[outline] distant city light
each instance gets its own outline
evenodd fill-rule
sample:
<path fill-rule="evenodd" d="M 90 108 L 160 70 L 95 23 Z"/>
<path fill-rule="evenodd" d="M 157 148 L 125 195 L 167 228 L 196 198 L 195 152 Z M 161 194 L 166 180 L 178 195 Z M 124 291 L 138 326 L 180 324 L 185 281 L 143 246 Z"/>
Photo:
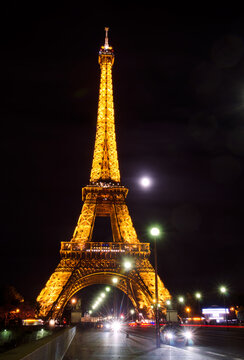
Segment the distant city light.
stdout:
<path fill-rule="evenodd" d="M 110 287 L 106 287 L 105 289 L 108 293 L 110 291 Z"/>
<path fill-rule="evenodd" d="M 167 306 L 171 305 L 171 301 L 170 300 L 166 300 L 166 305 L 169 305 Z"/>
<path fill-rule="evenodd" d="M 113 277 L 112 280 L 113 283 L 116 284 L 118 283 L 118 278 L 117 277 Z"/>
<path fill-rule="evenodd" d="M 182 303 L 184 302 L 184 299 L 181 295 L 178 299 L 179 302 Z"/>

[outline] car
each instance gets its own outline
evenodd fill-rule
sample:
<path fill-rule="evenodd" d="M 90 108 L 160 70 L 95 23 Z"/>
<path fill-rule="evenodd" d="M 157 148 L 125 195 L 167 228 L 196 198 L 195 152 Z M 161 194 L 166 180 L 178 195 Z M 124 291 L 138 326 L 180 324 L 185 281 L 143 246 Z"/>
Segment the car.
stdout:
<path fill-rule="evenodd" d="M 193 336 L 192 331 L 189 329 L 185 329 L 184 327 L 177 323 L 173 324 L 167 324 L 160 328 L 160 339 L 162 343 L 173 345 L 191 345 Z"/>
<path fill-rule="evenodd" d="M 103 325 L 103 330 L 106 331 L 111 331 L 112 329 L 111 323 L 109 322 L 104 322 Z"/>
<path fill-rule="evenodd" d="M 116 332 L 120 331 L 121 327 L 121 325 L 122 325 L 120 321 L 115 320 L 111 322 L 107 322 L 103 323 L 103 330 L 106 331 L 111 331 Z"/>
<path fill-rule="evenodd" d="M 103 322 L 101 321 L 99 321 L 95 323 L 95 327 L 98 329 L 102 329 L 104 326 Z"/>

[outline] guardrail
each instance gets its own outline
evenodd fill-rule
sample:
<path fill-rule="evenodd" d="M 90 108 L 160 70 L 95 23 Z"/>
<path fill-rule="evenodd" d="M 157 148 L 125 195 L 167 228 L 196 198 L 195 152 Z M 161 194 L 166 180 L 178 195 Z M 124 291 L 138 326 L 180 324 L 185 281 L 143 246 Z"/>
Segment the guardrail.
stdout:
<path fill-rule="evenodd" d="M 23 360 L 38 360 L 42 359 L 49 360 L 62 360 L 70 345 L 76 333 L 76 327 L 71 328 L 65 331 L 60 335 L 56 337 L 49 342 L 36 349 L 36 350 L 20 359 Z"/>

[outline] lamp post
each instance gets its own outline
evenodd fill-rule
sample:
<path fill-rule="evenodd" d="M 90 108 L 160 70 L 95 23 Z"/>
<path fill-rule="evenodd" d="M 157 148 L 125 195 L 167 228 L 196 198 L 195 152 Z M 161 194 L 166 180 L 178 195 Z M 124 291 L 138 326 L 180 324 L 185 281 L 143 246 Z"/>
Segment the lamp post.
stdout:
<path fill-rule="evenodd" d="M 130 316 L 129 315 L 129 294 L 128 277 L 128 273 L 131 269 L 132 268 L 132 264 L 131 261 L 127 260 L 124 263 L 124 268 L 126 272 L 127 276 L 126 277 L 126 291 L 127 295 L 126 312 L 126 317 Z"/>
<path fill-rule="evenodd" d="M 171 305 L 171 300 L 167 299 L 169 300 L 166 300 L 167 310 L 169 316 L 167 320 L 167 316 L 166 318 L 166 322 L 168 320 L 170 324 L 171 319 L 170 321 L 170 309 L 169 309 Z"/>
<path fill-rule="evenodd" d="M 196 292 L 195 295 L 195 296 L 197 300 L 199 314 L 201 317 L 200 299 L 201 301 L 202 296 L 200 292 Z"/>
<path fill-rule="evenodd" d="M 135 312 L 135 311 L 136 310 L 132 309 L 131 308 L 130 313 L 132 316 L 132 323 L 133 321 L 133 316 Z"/>
<path fill-rule="evenodd" d="M 113 288 L 113 313 L 114 319 L 117 319 L 118 316 L 117 311 L 116 293 L 115 288 Z M 118 277 L 114 277 L 112 278 L 112 282 L 116 287 L 116 285 L 118 282 Z"/>
<path fill-rule="evenodd" d="M 160 231 L 157 227 L 153 227 L 152 229 L 151 227 L 150 234 L 153 236 L 154 240 L 154 257 L 155 275 L 155 296 L 156 300 L 155 315 L 155 319 L 156 341 L 156 347 L 160 347 L 160 337 L 159 326 L 158 299 L 158 287 L 157 268 L 157 242 L 156 240 L 160 233 Z"/>
<path fill-rule="evenodd" d="M 219 290 L 223 297 L 224 306 L 225 318 L 226 325 L 228 325 L 227 315 L 226 310 L 226 300 L 227 288 L 224 286 L 220 286 Z"/>

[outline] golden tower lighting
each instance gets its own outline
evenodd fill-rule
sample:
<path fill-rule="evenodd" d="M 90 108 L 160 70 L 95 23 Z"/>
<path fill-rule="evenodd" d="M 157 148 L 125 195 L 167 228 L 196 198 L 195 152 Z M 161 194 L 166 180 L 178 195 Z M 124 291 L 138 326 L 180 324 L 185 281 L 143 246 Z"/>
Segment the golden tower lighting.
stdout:
<path fill-rule="evenodd" d="M 152 313 L 150 305 L 155 297 L 154 269 L 148 259 L 150 252 L 150 244 L 141 242 L 138 238 L 125 200 L 129 190 L 121 184 L 117 148 L 115 126 L 112 79 L 112 68 L 115 58 L 113 49 L 108 40 L 108 28 L 105 28 L 105 43 L 100 49 L 98 59 L 101 71 L 95 143 L 89 184 L 82 189 L 83 206 L 71 240 L 62 243 L 60 252 L 61 258 L 60 262 L 37 298 L 40 307 L 39 316 L 49 319 L 61 317 L 66 303 L 74 296 L 76 292 L 90 285 L 99 284 L 111 285 L 111 283 L 125 293 L 128 285 L 130 301 L 135 309 L 142 309 L 150 315 Z M 92 240 L 95 221 L 96 217 L 110 217 L 112 233 L 112 238 L 110 242 L 96 242 Z M 159 277 L 158 282 L 159 299 L 163 304 L 171 296 Z M 121 257 L 125 258 L 133 258 L 133 269 L 126 275 L 121 262 Z"/>

